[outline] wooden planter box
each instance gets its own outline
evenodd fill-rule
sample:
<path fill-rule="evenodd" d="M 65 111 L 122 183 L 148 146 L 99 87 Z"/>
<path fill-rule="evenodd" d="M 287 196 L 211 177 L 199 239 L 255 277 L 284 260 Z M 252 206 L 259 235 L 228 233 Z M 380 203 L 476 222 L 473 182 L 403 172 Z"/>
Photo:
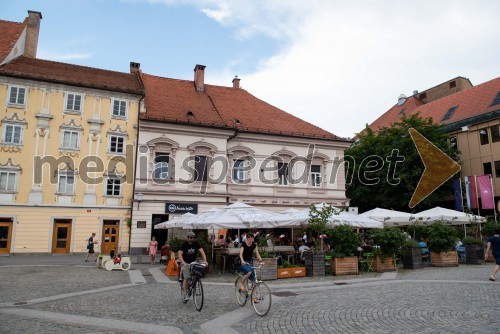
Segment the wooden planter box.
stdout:
<path fill-rule="evenodd" d="M 483 245 L 465 245 L 465 259 L 467 264 L 474 264 L 478 265 L 484 263 L 484 249 Z"/>
<path fill-rule="evenodd" d="M 495 262 L 495 258 L 493 256 L 492 251 L 492 247 L 490 247 L 490 249 L 488 253 L 488 258 L 486 262 Z"/>
<path fill-rule="evenodd" d="M 304 256 L 306 271 L 308 277 L 324 277 L 326 272 L 325 269 L 325 259 L 324 252 L 319 252 L 315 254 L 309 252 L 305 252 Z"/>
<path fill-rule="evenodd" d="M 331 270 L 332 274 L 337 276 L 340 275 L 356 275 L 359 273 L 358 270 L 358 257 L 354 256 L 350 257 L 334 258 L 332 260 L 331 266 Z"/>
<path fill-rule="evenodd" d="M 438 253 L 434 252 L 431 251 L 431 265 L 434 266 L 441 267 L 458 266 L 458 256 L 456 251 L 442 252 Z"/>
<path fill-rule="evenodd" d="M 422 253 L 422 252 L 420 247 L 412 247 L 404 250 L 402 256 L 403 268 L 406 269 L 419 269 L 423 268 Z"/>
<path fill-rule="evenodd" d="M 260 270 L 257 270 L 257 274 L 260 280 L 276 280 L 277 278 L 277 259 L 275 258 L 264 258 L 262 259 L 264 264 Z"/>
<path fill-rule="evenodd" d="M 306 267 L 294 267 L 290 268 L 292 271 L 292 276 L 295 277 L 305 277 L 306 275 Z"/>
<path fill-rule="evenodd" d="M 386 257 L 382 258 L 381 256 L 377 256 L 374 260 L 372 264 L 372 267 L 375 272 L 384 272 L 395 271 L 396 269 L 396 264 L 394 258 L 390 257 Z"/>
<path fill-rule="evenodd" d="M 293 276 L 293 269 L 295 268 L 278 268 L 277 271 L 277 277 L 278 279 L 283 278 L 292 278 Z"/>

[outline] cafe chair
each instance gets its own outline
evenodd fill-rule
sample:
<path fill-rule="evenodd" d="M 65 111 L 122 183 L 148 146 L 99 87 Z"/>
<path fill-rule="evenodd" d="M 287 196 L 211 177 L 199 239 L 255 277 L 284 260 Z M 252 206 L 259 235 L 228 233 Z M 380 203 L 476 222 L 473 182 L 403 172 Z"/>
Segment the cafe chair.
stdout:
<path fill-rule="evenodd" d="M 368 271 L 373 271 L 372 265 L 374 260 L 374 256 L 373 253 L 363 253 L 363 257 L 362 260 L 359 261 L 360 265 L 360 270 L 370 272 Z"/>

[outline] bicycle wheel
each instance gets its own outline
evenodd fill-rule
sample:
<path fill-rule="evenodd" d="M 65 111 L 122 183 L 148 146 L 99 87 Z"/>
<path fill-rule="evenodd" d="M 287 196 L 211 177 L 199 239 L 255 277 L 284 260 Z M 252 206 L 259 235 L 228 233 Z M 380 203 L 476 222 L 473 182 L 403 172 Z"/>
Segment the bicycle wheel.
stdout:
<path fill-rule="evenodd" d="M 244 306 L 246 304 L 248 293 L 248 280 L 246 281 L 245 286 L 247 290 L 247 292 L 241 292 L 240 289 L 241 283 L 243 279 L 244 278 L 240 275 L 237 276 L 235 283 L 235 289 L 236 299 L 238 303 L 240 306 Z"/>
<path fill-rule="evenodd" d="M 204 296 L 202 283 L 200 279 L 198 278 L 195 283 L 193 288 L 193 292 L 194 296 L 193 297 L 195 305 L 197 311 L 201 311 L 201 310 L 203 306 Z"/>
<path fill-rule="evenodd" d="M 188 299 L 184 299 L 185 291 L 184 293 L 183 284 L 184 283 L 180 282 L 180 296 L 183 303 L 187 303 Z M 189 288 L 189 281 L 188 283 L 188 290 Z"/>
<path fill-rule="evenodd" d="M 251 296 L 252 300 L 252 305 L 256 313 L 260 316 L 265 316 L 269 311 L 271 307 L 271 293 L 269 288 L 264 282 L 259 282 L 254 285 Z"/>

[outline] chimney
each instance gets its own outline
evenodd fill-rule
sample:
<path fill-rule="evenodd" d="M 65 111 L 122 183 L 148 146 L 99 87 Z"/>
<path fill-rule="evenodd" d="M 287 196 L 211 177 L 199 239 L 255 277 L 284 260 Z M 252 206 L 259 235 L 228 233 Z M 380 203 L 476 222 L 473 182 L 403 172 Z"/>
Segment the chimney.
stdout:
<path fill-rule="evenodd" d="M 204 71 L 206 66 L 197 64 L 195 67 L 194 72 L 195 72 L 194 77 L 194 79 L 196 91 L 203 92 L 204 90 Z"/>
<path fill-rule="evenodd" d="M 41 12 L 33 11 L 28 10 L 27 27 L 25 42 L 24 51 L 24 56 L 31 58 L 36 58 L 38 39 L 39 35 L 40 23 L 42 16 Z"/>
<path fill-rule="evenodd" d="M 417 95 L 418 94 L 418 90 L 414 90 L 413 93 L 413 95 Z"/>
<path fill-rule="evenodd" d="M 232 79 L 233 87 L 233 88 L 237 89 L 240 88 L 240 78 L 238 78 L 237 74 L 233 80 Z"/>
<path fill-rule="evenodd" d="M 130 62 L 130 73 L 133 74 L 138 72 L 139 70 L 140 72 L 140 63 L 132 62 Z"/>

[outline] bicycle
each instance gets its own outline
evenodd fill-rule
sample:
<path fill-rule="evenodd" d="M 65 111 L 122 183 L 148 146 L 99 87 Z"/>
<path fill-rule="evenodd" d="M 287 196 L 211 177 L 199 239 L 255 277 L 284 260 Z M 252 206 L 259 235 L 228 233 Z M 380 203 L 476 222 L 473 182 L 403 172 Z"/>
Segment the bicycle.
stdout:
<path fill-rule="evenodd" d="M 246 303 L 248 298 L 251 297 L 251 302 L 254 309 L 256 313 L 260 316 L 265 316 L 270 310 L 272 301 L 270 289 L 267 284 L 257 278 L 256 269 L 261 269 L 262 263 L 257 267 L 251 267 L 254 272 L 255 278 L 255 282 L 249 287 L 249 278 L 245 282 L 246 291 L 241 291 L 240 288 L 243 277 L 240 273 L 235 282 L 235 289 L 236 297 L 237 301 L 240 306 L 244 306 Z"/>
<path fill-rule="evenodd" d="M 194 302 L 197 312 L 202 310 L 204 299 L 203 286 L 201 280 L 205 275 L 206 271 L 206 264 L 202 264 L 194 262 L 189 264 L 191 277 L 187 280 L 187 297 L 189 298 L 184 298 L 185 295 L 183 287 L 183 282 L 180 280 L 181 299 L 183 303 L 187 303 L 192 294 Z"/>

